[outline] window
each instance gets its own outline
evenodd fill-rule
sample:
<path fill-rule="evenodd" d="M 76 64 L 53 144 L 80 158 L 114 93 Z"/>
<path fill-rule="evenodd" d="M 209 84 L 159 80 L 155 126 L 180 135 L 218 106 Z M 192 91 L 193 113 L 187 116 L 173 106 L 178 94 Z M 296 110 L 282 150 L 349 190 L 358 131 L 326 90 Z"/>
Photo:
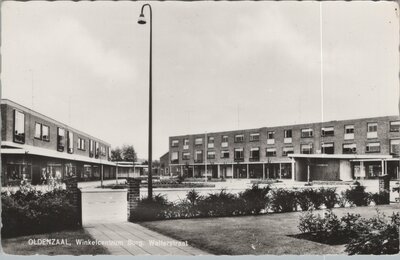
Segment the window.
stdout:
<path fill-rule="evenodd" d="M 50 132 L 49 134 L 50 131 L 49 126 L 43 125 L 42 126 L 42 140 L 45 141 L 50 141 L 50 134 L 49 136 Z"/>
<path fill-rule="evenodd" d="M 214 137 L 210 136 L 211 137 L 208 137 L 207 147 L 210 148 L 214 148 Z"/>
<path fill-rule="evenodd" d="M 41 124 L 36 122 L 35 125 L 35 133 L 34 138 L 37 139 L 42 139 L 42 126 Z"/>
<path fill-rule="evenodd" d="M 244 135 L 242 134 L 237 134 L 239 135 L 235 135 L 235 142 L 238 143 L 245 141 L 244 140 Z"/>
<path fill-rule="evenodd" d="M 203 160 L 203 151 L 201 150 L 197 150 L 195 153 L 195 162 L 202 162 Z"/>
<path fill-rule="evenodd" d="M 377 123 L 367 123 L 367 138 L 377 138 Z"/>
<path fill-rule="evenodd" d="M 173 147 L 178 147 L 179 145 L 179 140 L 172 140 L 171 145 Z"/>
<path fill-rule="evenodd" d="M 391 122 L 390 123 L 390 132 L 400 132 L 400 121 L 393 121 Z"/>
<path fill-rule="evenodd" d="M 222 147 L 228 147 L 228 137 L 229 136 L 226 135 L 222 136 L 221 148 Z"/>
<path fill-rule="evenodd" d="M 372 153 L 376 153 L 380 152 L 380 143 L 378 142 L 370 142 L 372 143 L 367 143 L 366 148 L 366 152 Z"/>
<path fill-rule="evenodd" d="M 251 134 L 250 135 L 250 141 L 259 141 L 260 139 L 260 134 L 258 133 L 253 133 Z"/>
<path fill-rule="evenodd" d="M 64 150 L 65 142 L 65 130 L 62 128 L 58 128 L 57 131 L 57 150 L 61 152 L 65 151 Z"/>
<path fill-rule="evenodd" d="M 282 154 L 283 156 L 287 156 L 289 154 L 293 154 L 294 152 L 294 148 L 292 147 L 284 147 L 283 150 Z"/>
<path fill-rule="evenodd" d="M 306 138 L 313 137 L 313 129 L 309 128 L 305 129 L 302 129 L 301 132 L 301 136 L 302 138 Z"/>
<path fill-rule="evenodd" d="M 183 152 L 182 155 L 182 159 L 185 160 L 189 160 L 190 158 L 190 153 L 188 152 Z"/>
<path fill-rule="evenodd" d="M 313 145 L 311 144 L 301 144 L 301 153 L 304 154 L 312 154 Z"/>
<path fill-rule="evenodd" d="M 221 158 L 225 158 L 223 159 L 229 158 L 229 151 L 225 150 L 226 151 L 221 151 Z"/>
<path fill-rule="evenodd" d="M 354 139 L 354 125 L 345 125 L 345 133 L 344 138 L 345 140 Z"/>
<path fill-rule="evenodd" d="M 266 148 L 266 157 L 272 157 L 276 156 L 276 148 Z"/>
<path fill-rule="evenodd" d="M 207 154 L 207 159 L 215 159 L 215 152 L 213 151 L 208 151 Z"/>
<path fill-rule="evenodd" d="M 95 149 L 94 153 L 95 151 L 95 158 L 98 158 L 99 156 L 99 151 L 100 153 L 99 148 L 99 143 L 98 142 L 94 142 L 94 147 Z"/>
<path fill-rule="evenodd" d="M 178 163 L 179 161 L 178 152 L 172 152 L 171 155 L 171 163 Z"/>
<path fill-rule="evenodd" d="M 109 147 L 107 147 L 108 153 L 108 158 L 107 158 L 110 162 L 111 158 L 111 148 Z"/>
<path fill-rule="evenodd" d="M 324 154 L 334 154 L 334 143 L 322 143 L 321 146 L 321 152 Z"/>
<path fill-rule="evenodd" d="M 275 131 L 268 131 L 267 134 L 267 144 L 274 144 L 275 142 L 274 137 L 275 135 Z"/>
<path fill-rule="evenodd" d="M 343 154 L 355 154 L 356 152 L 356 144 L 354 143 L 350 143 L 352 144 L 343 144 Z"/>
<path fill-rule="evenodd" d="M 187 138 L 185 138 L 183 142 L 183 149 L 188 150 L 189 148 L 189 139 Z"/>
<path fill-rule="evenodd" d="M 258 147 L 254 148 L 251 148 L 250 151 L 250 161 L 259 161 L 260 157 L 260 148 Z"/>
<path fill-rule="evenodd" d="M 14 142 L 21 143 L 25 143 L 25 117 L 24 113 L 20 112 L 21 111 L 14 110 Z"/>
<path fill-rule="evenodd" d="M 70 131 L 68 131 L 67 134 L 67 145 L 68 149 L 67 152 L 69 153 L 73 153 L 73 133 Z"/>
<path fill-rule="evenodd" d="M 106 147 L 104 146 L 100 146 L 100 155 L 102 156 L 106 156 Z"/>
<path fill-rule="evenodd" d="M 89 140 L 89 157 L 93 157 L 94 155 L 94 147 L 93 140 Z"/>
<path fill-rule="evenodd" d="M 203 139 L 201 138 L 196 138 L 195 141 L 195 145 L 202 145 L 203 141 Z"/>
<path fill-rule="evenodd" d="M 284 130 L 284 143 L 292 143 L 292 130 Z"/>
<path fill-rule="evenodd" d="M 321 136 L 325 137 L 330 136 L 334 136 L 334 127 L 322 127 L 321 130 Z"/>
<path fill-rule="evenodd" d="M 85 140 L 82 138 L 78 138 L 77 147 L 78 150 L 85 150 Z"/>
<path fill-rule="evenodd" d="M 244 153 L 243 148 L 235 148 L 234 151 L 234 160 L 238 161 L 239 160 L 243 160 L 244 158 Z"/>
<path fill-rule="evenodd" d="M 400 151 L 399 149 L 400 145 L 400 139 L 393 139 L 395 140 L 390 140 L 390 154 L 395 155 L 400 155 L 399 151 Z"/>

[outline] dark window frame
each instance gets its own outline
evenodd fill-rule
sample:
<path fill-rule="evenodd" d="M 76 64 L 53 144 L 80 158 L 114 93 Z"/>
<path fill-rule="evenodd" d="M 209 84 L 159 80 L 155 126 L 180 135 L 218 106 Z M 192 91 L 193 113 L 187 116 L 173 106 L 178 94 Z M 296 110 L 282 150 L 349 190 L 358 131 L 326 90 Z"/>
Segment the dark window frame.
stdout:
<path fill-rule="evenodd" d="M 301 138 L 313 138 L 314 136 L 314 129 L 312 128 L 304 128 L 300 130 L 301 136 Z M 309 131 L 305 132 L 302 131 L 305 130 L 311 130 L 311 135 L 305 136 L 307 135 L 303 135 L 303 133 L 309 133 Z"/>
<path fill-rule="evenodd" d="M 58 127 L 57 128 L 57 151 L 62 152 L 64 152 L 65 148 L 65 131 L 66 132 L 64 128 Z M 64 134 L 62 137 L 60 134 L 60 130 L 63 130 L 63 134 Z"/>
<path fill-rule="evenodd" d="M 345 154 L 356 154 L 357 152 L 357 147 L 356 143 L 344 143 L 342 146 L 342 153 Z M 345 145 L 354 145 L 356 146 L 354 150 L 353 148 L 351 152 L 345 152 L 345 149 L 349 149 L 350 148 L 345 148 Z"/>
<path fill-rule="evenodd" d="M 323 126 L 325 127 L 321 127 L 321 137 L 331 137 L 335 136 L 335 131 L 334 126 Z M 325 130 L 323 129 L 325 128 L 332 128 L 333 130 L 331 131 L 332 133 L 327 134 Z"/>
<path fill-rule="evenodd" d="M 42 140 L 43 133 L 42 124 L 43 123 L 35 122 L 35 128 L 34 139 L 38 140 Z M 36 126 L 39 125 L 40 133 L 40 137 L 37 137 L 36 134 L 36 130 L 37 130 Z"/>
<path fill-rule="evenodd" d="M 381 151 L 381 142 L 368 142 L 370 143 L 366 143 L 365 150 L 366 153 L 380 153 Z M 373 143 L 377 143 L 379 144 L 378 148 L 379 146 L 379 150 L 377 151 L 369 151 L 368 148 L 368 144 L 372 144 Z"/>
<path fill-rule="evenodd" d="M 390 121 L 389 124 L 389 132 L 400 132 L 400 125 L 399 125 L 397 130 L 392 130 L 392 123 L 397 122 L 399 122 L 400 124 L 400 120 L 396 120 L 394 121 Z"/>
<path fill-rule="evenodd" d="M 40 127 L 42 127 L 41 131 L 42 137 L 42 141 L 49 142 L 50 142 L 50 127 L 48 125 L 42 124 L 42 126 Z M 44 133 L 44 132 L 44 128 L 47 128 L 48 130 L 48 134 L 46 139 Z"/>
<path fill-rule="evenodd" d="M 25 113 L 19 110 L 15 109 L 14 108 L 13 133 L 13 142 L 23 144 L 25 144 L 26 135 L 25 126 Z M 19 113 L 23 115 L 23 122 L 24 120 L 23 127 L 23 133 L 18 135 L 16 135 L 16 121 L 17 113 Z"/>

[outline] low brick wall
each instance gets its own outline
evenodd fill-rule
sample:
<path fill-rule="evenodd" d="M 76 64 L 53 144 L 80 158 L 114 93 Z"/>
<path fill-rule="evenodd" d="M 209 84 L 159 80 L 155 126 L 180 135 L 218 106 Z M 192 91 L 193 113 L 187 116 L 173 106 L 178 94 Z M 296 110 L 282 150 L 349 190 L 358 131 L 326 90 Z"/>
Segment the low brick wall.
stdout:
<path fill-rule="evenodd" d="M 76 219 L 77 225 L 81 227 L 82 225 L 82 211 L 81 196 L 81 192 L 79 188 L 78 187 L 78 178 L 76 177 L 72 177 L 64 180 L 64 181 L 66 185 L 66 190 L 70 192 L 70 200 L 76 209 L 77 214 L 76 215 Z"/>
<path fill-rule="evenodd" d="M 127 213 L 127 217 L 128 221 L 131 221 L 131 219 L 134 214 L 134 212 L 137 207 L 138 203 L 140 199 L 140 185 L 141 181 L 140 179 L 132 178 L 127 178 L 128 187 L 127 198 L 127 206 L 128 208 Z"/>

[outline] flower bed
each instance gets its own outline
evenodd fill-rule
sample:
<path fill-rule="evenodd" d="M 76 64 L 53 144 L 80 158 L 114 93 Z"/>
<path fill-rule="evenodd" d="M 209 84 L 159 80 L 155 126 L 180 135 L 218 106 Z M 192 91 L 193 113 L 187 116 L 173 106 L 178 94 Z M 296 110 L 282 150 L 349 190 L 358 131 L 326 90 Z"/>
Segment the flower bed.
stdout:
<path fill-rule="evenodd" d="M 261 188 L 254 184 L 253 187 L 237 194 L 233 194 L 222 190 L 218 193 L 212 193 L 205 196 L 201 196 L 194 189 L 188 192 L 185 199 L 175 203 L 169 202 L 163 195 L 157 195 L 153 200 L 143 199 L 139 202 L 136 214 L 132 217 L 131 221 L 139 221 L 180 218 L 213 217 L 244 215 L 254 215 L 264 213 L 273 213 L 299 211 L 300 210 L 304 211 L 323 208 L 331 209 L 337 206 L 341 207 L 359 205 L 368 205 L 372 200 L 377 204 L 383 203 L 382 194 L 372 194 L 365 192 L 362 186 L 356 185 L 350 189 L 343 192 L 341 197 L 338 195 L 335 188 L 324 188 L 284 189 L 285 188 L 272 189 L 268 186 Z M 179 184 L 175 184 L 177 188 Z"/>

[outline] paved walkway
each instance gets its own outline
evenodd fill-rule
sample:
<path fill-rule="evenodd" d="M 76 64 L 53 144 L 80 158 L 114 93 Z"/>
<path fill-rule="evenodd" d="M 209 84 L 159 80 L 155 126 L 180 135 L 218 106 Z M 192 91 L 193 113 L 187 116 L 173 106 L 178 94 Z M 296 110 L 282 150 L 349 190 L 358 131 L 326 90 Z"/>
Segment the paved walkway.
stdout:
<path fill-rule="evenodd" d="M 176 240 L 160 234 L 134 223 L 126 222 L 117 222 L 115 223 L 109 223 L 88 225 L 85 228 L 95 240 L 101 241 L 112 255 L 194 255 L 206 255 L 210 254 L 193 247 L 192 247 L 185 242 Z"/>

